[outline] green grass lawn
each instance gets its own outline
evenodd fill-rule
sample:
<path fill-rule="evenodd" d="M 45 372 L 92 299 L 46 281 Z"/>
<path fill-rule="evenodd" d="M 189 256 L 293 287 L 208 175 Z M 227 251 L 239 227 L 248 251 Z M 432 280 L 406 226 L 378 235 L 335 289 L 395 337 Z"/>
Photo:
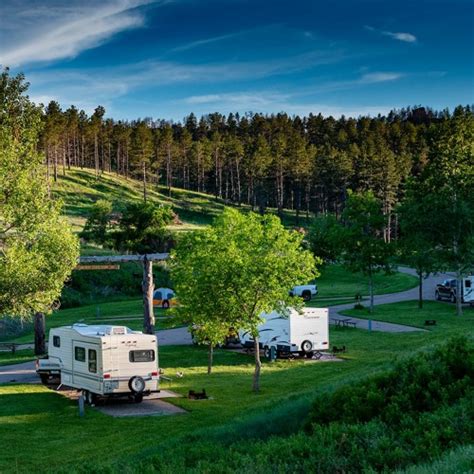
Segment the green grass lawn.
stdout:
<path fill-rule="evenodd" d="M 375 333 L 354 329 L 330 329 L 330 345 L 346 345 L 348 352 L 343 356 L 344 362 L 313 362 L 284 360 L 273 363 L 263 363 L 261 393 L 256 395 L 251 392 L 253 357 L 244 354 L 222 350 L 216 350 L 214 374 L 206 375 L 207 352 L 203 347 L 160 347 L 160 365 L 172 380 L 164 383 L 162 387 L 186 395 L 188 390 L 205 388 L 211 399 L 204 401 L 193 401 L 182 398 L 169 400 L 189 412 L 184 415 L 161 417 L 125 418 L 116 419 L 106 416 L 94 409 L 88 409 L 85 419 L 79 419 L 76 404 L 41 386 L 9 385 L 0 386 L 0 437 L 7 441 L 8 448 L 0 451 L 0 472 L 15 470 L 19 472 L 34 471 L 76 470 L 86 462 L 90 468 L 110 464 L 114 469 L 123 471 L 125 464 L 132 466 L 148 455 L 162 453 L 166 457 L 166 447 L 186 442 L 193 443 L 185 437 L 194 436 L 219 440 L 232 438 L 265 437 L 271 434 L 286 434 L 299 429 L 315 394 L 333 390 L 337 387 L 381 371 L 391 366 L 396 359 L 445 341 L 449 335 L 472 333 L 472 322 L 466 312 L 466 318 L 446 317 L 446 325 L 426 332 L 398 334 Z M 377 313 L 398 317 L 416 309 L 415 302 L 377 307 Z M 426 310 L 434 319 L 446 311 L 446 304 L 433 302 Z M 185 373 L 181 379 L 175 376 L 177 370 Z M 28 456 L 24 455 L 23 446 L 28 446 Z"/>
<path fill-rule="evenodd" d="M 447 334 L 454 330 L 457 331 L 459 327 L 465 327 L 466 331 L 472 334 L 472 329 L 474 326 L 474 308 L 468 307 L 464 307 L 464 315 L 461 317 L 456 316 L 456 310 L 455 305 L 445 303 L 430 301 L 425 301 L 423 310 L 418 308 L 418 301 L 408 301 L 395 304 L 383 305 L 376 306 L 374 311 L 371 315 L 367 309 L 361 310 L 352 309 L 343 312 L 343 314 L 364 319 L 369 319 L 387 322 L 402 324 L 426 329 L 435 334 Z M 424 326 L 425 320 L 432 320 L 436 320 L 436 326 Z"/>
<path fill-rule="evenodd" d="M 341 265 L 327 265 L 320 269 L 321 276 L 316 281 L 318 288 L 318 295 L 315 299 L 321 298 L 348 297 L 354 299 L 356 294 L 368 295 L 368 279 L 363 274 L 350 272 Z M 418 282 L 417 278 L 407 274 L 396 272 L 389 275 L 378 273 L 374 278 L 374 290 L 375 294 L 384 294 L 404 291 L 417 286 Z"/>
<path fill-rule="evenodd" d="M 53 194 L 63 200 L 65 212 L 72 223 L 75 230 L 79 232 L 84 226 L 87 214 L 92 204 L 99 199 L 106 199 L 114 202 L 115 208 L 118 209 L 128 202 L 141 201 L 143 194 L 142 183 L 134 179 L 126 179 L 113 173 L 103 173 L 97 179 L 94 170 L 73 168 L 64 176 L 58 176 L 58 181 L 54 183 Z M 172 188 L 170 197 L 165 187 L 150 183 L 148 189 L 148 198 L 151 202 L 170 205 L 178 215 L 181 223 L 172 225 L 172 229 L 178 231 L 186 231 L 196 229 L 210 224 L 215 217 L 221 213 L 227 204 L 221 199 L 216 199 L 210 195 L 176 188 Z M 282 221 L 286 226 L 307 226 L 307 221 L 303 216 L 297 224 L 295 211 L 284 211 Z M 239 208 L 245 211 L 251 210 L 249 206 L 243 205 Z M 268 212 L 276 213 L 275 209 L 269 208 Z"/>
<path fill-rule="evenodd" d="M 15 352 L 15 354 L 12 354 L 11 351 L 4 351 L 0 352 L 0 366 L 2 366 L 19 363 L 26 362 L 35 358 L 33 351 L 34 350 L 29 349 L 25 350 L 20 350 Z"/>
<path fill-rule="evenodd" d="M 57 311 L 46 317 L 46 322 L 47 334 L 51 328 L 68 325 L 80 322 L 87 324 L 114 324 L 127 326 L 134 330 L 143 330 L 143 299 L 130 299 L 128 300 L 102 303 L 94 305 L 84 306 L 76 308 L 71 308 Z M 156 326 L 157 329 L 163 329 L 176 326 L 176 322 L 169 312 L 160 308 L 155 308 Z M 31 327 L 16 338 L 8 338 L 8 342 L 27 343 L 32 342 L 34 338 L 33 328 Z"/>

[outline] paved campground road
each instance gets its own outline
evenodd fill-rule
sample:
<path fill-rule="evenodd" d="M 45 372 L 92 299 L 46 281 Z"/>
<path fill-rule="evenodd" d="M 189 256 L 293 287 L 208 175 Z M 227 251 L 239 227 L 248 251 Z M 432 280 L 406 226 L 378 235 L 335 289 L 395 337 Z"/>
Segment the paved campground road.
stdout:
<path fill-rule="evenodd" d="M 0 367 L 0 384 L 12 382 L 21 383 L 31 383 L 40 382 L 35 372 L 34 362 L 26 362 L 24 363 Z M 174 345 L 188 345 L 192 344 L 191 336 L 186 327 L 157 331 L 159 345 L 163 346 Z M 374 303 L 377 305 L 414 300 L 418 299 L 418 287 L 416 287 L 402 292 L 375 296 Z M 435 289 L 436 285 L 440 280 L 453 277 L 453 275 L 448 273 L 439 273 L 435 275 L 431 275 L 423 281 L 424 291 L 424 299 L 429 300 L 434 300 Z M 409 332 L 423 330 L 415 327 L 376 321 L 372 321 L 372 330 L 386 332 Z M 353 303 L 329 307 L 329 314 L 330 322 L 334 325 L 334 318 L 345 318 L 340 312 L 353 308 Z M 353 317 L 349 317 L 352 321 L 357 323 L 357 328 L 364 329 L 368 329 L 368 320 Z M 416 272 L 412 269 L 404 267 L 400 267 L 398 271 L 416 276 Z"/>

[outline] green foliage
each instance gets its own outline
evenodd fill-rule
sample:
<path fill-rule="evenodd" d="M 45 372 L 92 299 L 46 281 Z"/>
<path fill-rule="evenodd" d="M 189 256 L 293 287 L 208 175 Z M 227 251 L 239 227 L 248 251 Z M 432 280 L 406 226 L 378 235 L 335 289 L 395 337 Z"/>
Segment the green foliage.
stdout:
<path fill-rule="evenodd" d="M 353 272 L 361 272 L 368 277 L 371 303 L 371 311 L 373 308 L 373 275 L 383 270 L 387 273 L 391 272 L 390 259 L 392 255 L 392 247 L 384 241 L 383 236 L 385 221 L 381 201 L 375 197 L 371 190 L 363 193 L 354 193 L 350 192 L 343 215 L 345 226 L 341 233 L 342 259 L 345 265 Z"/>
<path fill-rule="evenodd" d="M 61 216 L 60 203 L 51 200 L 48 191 L 48 184 L 42 167 L 41 158 L 35 150 L 41 123 L 40 111 L 33 106 L 23 94 L 27 88 L 21 75 L 11 79 L 7 69 L 1 74 L 0 83 L 0 265 L 0 314 L 7 314 L 27 318 L 37 311 L 48 312 L 54 302 L 59 296 L 64 283 L 77 263 L 79 245 L 68 224 Z"/>
<path fill-rule="evenodd" d="M 320 262 L 301 247 L 303 237 L 300 233 L 286 231 L 277 217 L 269 215 L 262 216 L 252 213 L 245 215 L 233 209 L 227 209 L 215 222 L 212 227 L 203 231 L 184 236 L 173 255 L 172 277 L 181 303 L 180 311 L 189 321 L 203 327 L 208 320 L 210 330 L 205 333 L 211 338 L 214 332 L 217 340 L 221 340 L 226 328 L 243 329 L 250 331 L 254 338 L 258 339 L 258 326 L 261 322 L 261 313 L 276 310 L 286 311 L 287 306 L 302 304 L 287 294 L 294 285 L 308 282 L 317 275 L 315 265 Z"/>
<path fill-rule="evenodd" d="M 338 220 L 332 215 L 328 215 L 326 216 L 320 216 L 313 219 L 309 232 L 308 238 L 312 252 L 323 260 L 324 263 L 331 263 L 337 260 L 340 254 L 340 250 L 341 226 Z"/>
<path fill-rule="evenodd" d="M 106 246 L 110 238 L 109 233 L 113 207 L 111 202 L 103 199 L 100 199 L 92 205 L 89 211 L 86 223 L 83 230 L 80 235 L 83 239 Z"/>
<path fill-rule="evenodd" d="M 376 418 L 390 426 L 402 425 L 405 418 L 415 417 L 423 412 L 433 412 L 442 407 L 451 405 L 474 390 L 474 344 L 465 338 L 457 338 L 431 353 L 422 353 L 397 365 L 392 371 L 359 384 L 342 388 L 329 397 L 319 397 L 315 401 L 307 423 L 311 426 L 339 422 L 350 423 L 367 422 Z"/>
<path fill-rule="evenodd" d="M 167 251 L 172 243 L 171 239 L 171 235 L 167 227 L 173 220 L 174 216 L 170 206 L 158 206 L 152 203 L 138 203 L 132 202 L 126 206 L 119 221 L 117 230 L 113 232 L 112 237 L 116 249 L 121 251 L 125 250 L 141 254 Z"/>

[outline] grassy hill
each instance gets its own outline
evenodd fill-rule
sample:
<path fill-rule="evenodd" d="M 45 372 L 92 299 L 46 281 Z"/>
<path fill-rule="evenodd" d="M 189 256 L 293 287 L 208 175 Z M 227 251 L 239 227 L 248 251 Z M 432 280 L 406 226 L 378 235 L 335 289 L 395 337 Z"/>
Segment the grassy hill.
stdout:
<path fill-rule="evenodd" d="M 143 188 L 141 182 L 133 179 L 126 179 L 113 173 L 103 173 L 97 178 L 94 170 L 73 168 L 63 176 L 58 176 L 58 180 L 53 186 L 53 195 L 63 200 L 65 213 L 70 219 L 75 229 L 78 233 L 84 226 L 90 207 L 99 199 L 106 199 L 114 203 L 114 207 L 117 211 L 128 202 L 139 201 L 143 200 Z M 206 194 L 176 188 L 172 188 L 169 197 L 166 187 L 149 183 L 148 198 L 153 203 L 171 205 L 175 213 L 177 213 L 182 224 L 176 224 L 172 226 L 176 231 L 190 230 L 210 224 L 214 218 L 222 212 L 226 205 L 225 201 Z M 283 221 L 286 226 L 297 225 L 295 213 L 291 211 L 285 211 Z M 299 225 L 304 226 L 308 222 L 301 216 Z M 250 210 L 250 206 L 242 205 L 240 208 L 246 211 Z M 276 212 L 273 208 L 268 212 Z"/>

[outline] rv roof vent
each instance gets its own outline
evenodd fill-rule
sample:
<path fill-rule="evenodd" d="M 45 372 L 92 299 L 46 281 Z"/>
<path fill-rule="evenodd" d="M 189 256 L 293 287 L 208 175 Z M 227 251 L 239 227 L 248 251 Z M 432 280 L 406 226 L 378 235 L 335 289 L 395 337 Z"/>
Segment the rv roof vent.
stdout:
<path fill-rule="evenodd" d="M 75 323 L 74 322 L 73 327 L 87 327 L 87 324 L 81 323 Z"/>

